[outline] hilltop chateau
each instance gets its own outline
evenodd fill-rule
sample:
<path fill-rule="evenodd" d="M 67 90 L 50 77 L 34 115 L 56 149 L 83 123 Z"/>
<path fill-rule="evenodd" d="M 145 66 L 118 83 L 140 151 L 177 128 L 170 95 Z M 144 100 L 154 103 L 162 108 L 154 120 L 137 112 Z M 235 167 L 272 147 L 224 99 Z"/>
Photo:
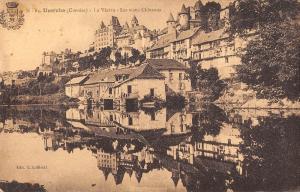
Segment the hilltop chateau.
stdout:
<path fill-rule="evenodd" d="M 179 93 L 184 96 L 191 90 L 190 82 L 183 83 L 184 79 L 190 81 L 185 74 L 187 70 L 193 64 L 200 66 L 204 69 L 215 68 L 219 71 L 219 75 L 221 79 L 231 79 L 235 73 L 235 67 L 241 63 L 238 51 L 245 47 L 249 39 L 253 38 L 255 32 L 250 32 L 246 37 L 229 39 L 229 35 L 225 32 L 229 22 L 231 6 L 236 6 L 232 3 L 229 3 L 225 6 L 215 2 L 209 2 L 204 5 L 200 0 L 197 0 L 194 5 L 190 6 L 182 5 L 177 14 L 170 13 L 166 21 L 166 27 L 160 30 L 151 30 L 139 23 L 138 19 L 134 14 L 130 22 L 126 22 L 122 25 L 117 16 L 112 16 L 108 23 L 101 21 L 99 26 L 96 30 L 94 36 L 94 40 L 86 50 L 82 52 L 72 52 L 70 48 L 58 54 L 52 52 L 44 53 L 42 63 L 39 69 L 39 73 L 47 74 L 52 73 L 64 74 L 69 73 L 75 73 L 79 75 L 93 77 L 93 71 L 99 71 L 95 73 L 104 73 L 103 78 L 106 82 L 106 75 L 111 73 L 113 81 L 108 83 L 114 83 L 119 81 L 119 79 L 115 79 L 116 73 L 122 73 L 126 71 L 127 77 L 133 71 L 142 68 L 135 66 L 142 64 L 141 60 L 137 62 L 128 62 L 128 58 L 133 55 L 133 50 L 139 51 L 138 56 L 143 55 L 148 62 L 156 60 L 159 65 L 158 69 L 154 67 L 154 71 L 159 73 L 163 76 L 157 79 L 158 75 L 152 78 L 161 80 L 166 88 L 166 93 L 161 94 L 161 99 L 165 101 L 165 95 L 169 95 L 169 90 L 175 93 Z M 81 86 L 85 87 L 79 93 L 77 89 L 75 95 L 86 96 L 92 93 L 92 97 L 94 101 L 104 99 L 97 96 L 103 91 L 91 88 L 87 90 L 87 86 L 84 82 Z M 98 66 L 93 65 L 100 53 L 104 55 L 107 51 L 109 56 L 105 56 L 106 61 L 102 60 L 98 60 Z M 153 94 L 153 87 L 149 87 L 149 89 L 144 93 L 139 89 L 141 96 L 139 100 L 148 94 L 154 95 L 158 93 Z M 179 62 L 181 72 L 173 68 L 171 63 Z M 70 97 L 74 97 L 73 89 L 67 89 L 67 93 Z M 120 53 L 121 60 L 117 63 L 116 52 Z M 112 96 L 114 91 L 116 91 L 113 84 L 110 92 Z M 107 69 L 105 73 L 97 70 Z M 96 83 L 103 81 L 100 77 Z M 174 77 L 180 80 L 173 81 Z M 152 70 L 153 65 L 148 68 Z M 67 85 L 68 88 L 74 85 Z M 123 68 L 131 68 L 125 70 Z M 150 71 L 146 70 L 146 74 Z M 113 99 L 119 98 L 115 96 Z M 150 85 L 150 79 L 148 79 Z"/>
<path fill-rule="evenodd" d="M 123 48 L 130 47 L 137 49 L 141 51 L 145 51 L 149 47 L 152 45 L 152 41 L 154 36 L 153 32 L 143 25 L 140 25 L 138 19 L 134 15 L 129 25 L 127 21 L 122 27 L 118 18 L 114 16 L 112 16 L 110 21 L 108 25 L 105 25 L 103 21 L 101 21 L 99 28 L 96 30 L 95 35 L 94 50 L 96 51 L 108 46 L 113 47 Z"/>

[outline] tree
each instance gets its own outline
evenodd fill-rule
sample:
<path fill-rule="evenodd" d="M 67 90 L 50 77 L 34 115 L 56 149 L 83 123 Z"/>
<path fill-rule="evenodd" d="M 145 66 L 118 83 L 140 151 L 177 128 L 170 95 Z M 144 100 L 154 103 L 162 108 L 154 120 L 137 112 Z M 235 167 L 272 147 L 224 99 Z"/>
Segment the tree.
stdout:
<path fill-rule="evenodd" d="M 300 8 L 298 0 L 237 0 L 234 6 L 230 6 L 230 15 L 228 32 L 231 34 L 242 34 L 247 33 L 248 30 L 254 29 L 258 26 L 262 27 L 271 24 L 277 23 L 281 23 L 288 20 L 295 19 L 298 13 Z"/>
<path fill-rule="evenodd" d="M 196 65 L 192 65 L 190 72 L 190 76 L 192 85 L 193 88 L 201 91 L 209 101 L 214 101 L 218 99 L 221 95 L 226 86 L 225 82 L 219 79 L 218 71 L 216 68 L 204 69 L 200 67 L 197 68 Z"/>
<path fill-rule="evenodd" d="M 237 79 L 247 84 L 256 91 L 259 98 L 276 99 L 281 99 L 287 97 L 288 99 L 295 100 L 299 99 L 300 93 L 299 69 L 300 67 L 300 39 L 299 35 L 300 27 L 297 23 L 291 23 L 287 22 L 282 24 L 274 24 L 266 26 L 260 30 L 260 36 L 250 42 L 246 48 L 244 53 L 241 58 L 242 64 L 237 67 Z"/>
<path fill-rule="evenodd" d="M 132 56 L 129 58 L 129 61 L 133 63 L 136 63 L 139 59 L 140 55 L 140 51 L 134 48 L 132 48 L 131 51 Z"/>
<path fill-rule="evenodd" d="M 219 3 L 213 2 L 208 2 L 202 7 L 201 8 L 201 16 L 200 14 L 201 20 L 201 28 L 205 31 L 209 31 L 216 30 L 218 27 L 219 23 L 221 6 Z"/>
<path fill-rule="evenodd" d="M 110 60 L 110 56 L 112 51 L 110 47 L 105 47 L 101 49 L 99 53 L 95 52 L 94 55 L 94 59 L 92 63 L 95 68 L 104 67 L 108 65 Z"/>
<path fill-rule="evenodd" d="M 115 54 L 115 62 L 117 65 L 121 63 L 122 61 L 122 56 L 120 52 L 118 51 L 116 51 Z"/>
<path fill-rule="evenodd" d="M 140 64 L 141 63 L 145 61 L 146 59 L 146 58 L 145 54 L 140 54 L 139 59 Z"/>
<path fill-rule="evenodd" d="M 238 178 L 234 179 L 234 191 L 272 191 L 274 190 L 285 191 L 287 187 L 292 188 L 299 185 L 299 174 L 297 174 L 299 158 L 297 147 L 299 144 L 299 130 L 300 118 L 294 115 L 286 117 L 280 117 L 274 115 L 266 117 L 258 117 L 258 124 L 254 125 L 250 123 L 243 123 L 241 127 L 239 127 L 243 141 L 239 146 L 240 152 L 243 156 L 243 173 L 242 177 L 238 176 Z"/>

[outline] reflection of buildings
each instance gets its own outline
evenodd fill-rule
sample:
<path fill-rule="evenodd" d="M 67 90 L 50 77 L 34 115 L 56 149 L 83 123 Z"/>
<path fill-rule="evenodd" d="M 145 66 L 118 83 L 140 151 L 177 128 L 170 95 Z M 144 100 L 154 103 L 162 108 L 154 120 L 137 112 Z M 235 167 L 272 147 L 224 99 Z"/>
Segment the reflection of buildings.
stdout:
<path fill-rule="evenodd" d="M 94 107 L 93 110 L 82 110 L 73 108 L 69 109 L 66 113 L 66 117 L 69 123 L 73 120 L 74 121 L 82 122 L 82 126 L 90 127 L 98 127 L 102 129 L 110 129 L 117 128 L 125 130 L 130 130 L 141 134 L 146 133 L 164 132 L 163 135 L 176 135 L 185 134 L 189 132 L 192 125 L 192 114 L 185 111 L 170 111 L 164 108 L 157 110 L 150 109 L 140 110 L 133 112 L 127 112 L 123 110 L 105 110 L 101 108 Z"/>
<path fill-rule="evenodd" d="M 192 125 L 192 114 L 185 111 L 181 111 L 183 112 L 175 112 L 172 116 L 168 117 L 167 116 L 166 127 L 167 131 L 163 134 L 167 135 L 182 134 L 189 132 L 190 132 L 190 128 Z"/>
<path fill-rule="evenodd" d="M 234 128 L 230 125 L 225 124 L 221 129 L 220 132 L 217 136 L 205 135 L 204 138 L 200 141 L 193 142 L 189 141 L 183 142 L 179 144 L 174 146 L 170 146 L 170 147 L 167 151 L 167 155 L 173 156 L 174 160 L 182 160 L 191 164 L 201 161 L 202 164 L 209 164 L 214 165 L 212 168 L 216 167 L 222 169 L 230 164 L 236 165 L 237 171 L 241 174 L 242 170 L 241 167 L 241 163 L 243 159 L 242 155 L 239 152 L 239 145 L 242 140 L 240 137 L 240 133 L 239 130 Z M 222 163 L 212 163 L 211 159 L 212 160 Z M 207 161 L 208 158 L 211 161 Z"/>
<path fill-rule="evenodd" d="M 102 170 L 104 176 L 106 180 L 111 172 L 114 179 L 116 185 L 121 184 L 123 179 L 126 172 L 132 178 L 133 172 L 138 182 L 140 182 L 142 178 L 143 173 L 151 171 L 154 168 L 158 168 L 158 162 L 155 158 L 153 154 L 148 150 L 149 149 L 145 147 L 139 151 L 131 153 L 124 152 L 121 150 L 113 152 L 106 152 L 101 148 L 97 150 L 97 165 L 100 170 Z"/>

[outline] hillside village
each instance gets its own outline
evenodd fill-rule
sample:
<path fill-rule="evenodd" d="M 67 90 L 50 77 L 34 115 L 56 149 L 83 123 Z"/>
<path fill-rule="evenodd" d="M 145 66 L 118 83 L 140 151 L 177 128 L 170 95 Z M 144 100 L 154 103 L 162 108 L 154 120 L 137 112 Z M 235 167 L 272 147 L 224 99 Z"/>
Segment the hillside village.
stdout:
<path fill-rule="evenodd" d="M 59 87 L 51 84 L 49 86 L 58 90 L 64 89 L 64 94 L 70 98 L 78 99 L 83 103 L 99 104 L 112 103 L 119 105 L 144 100 L 166 101 L 169 97 L 183 97 L 186 101 L 195 100 L 197 95 L 201 95 L 201 90 L 197 87 L 192 75 L 193 67 L 200 67 L 203 71 L 213 68 L 217 70 L 216 76 L 227 86 L 225 93 L 233 94 L 238 90 L 242 89 L 233 101 L 223 95 L 223 101 L 244 105 L 250 99 L 255 99 L 255 92 L 248 89 L 246 85 L 235 81 L 236 68 L 241 62 L 240 54 L 250 40 L 255 38 L 256 34 L 255 30 L 250 30 L 242 36 L 231 36 L 227 31 L 232 13 L 232 8 L 237 5 L 233 2 L 223 7 L 218 3 L 212 1 L 205 4 L 198 0 L 194 4 L 187 6 L 183 4 L 177 13 L 171 13 L 165 21 L 166 27 L 159 30 L 149 30 L 134 14 L 130 22 L 120 23 L 118 17 L 114 16 L 108 21 L 100 21 L 98 29 L 94 32 L 94 40 L 86 50 L 74 52 L 70 47 L 59 53 L 53 51 L 43 52 L 41 64 L 35 70 L 28 72 L 5 73 L 2 77 L 2 83 L 11 86 L 20 86 L 33 79 L 41 77 L 53 76 L 56 83 L 65 84 Z M 39 94 L 44 95 L 39 82 Z"/>

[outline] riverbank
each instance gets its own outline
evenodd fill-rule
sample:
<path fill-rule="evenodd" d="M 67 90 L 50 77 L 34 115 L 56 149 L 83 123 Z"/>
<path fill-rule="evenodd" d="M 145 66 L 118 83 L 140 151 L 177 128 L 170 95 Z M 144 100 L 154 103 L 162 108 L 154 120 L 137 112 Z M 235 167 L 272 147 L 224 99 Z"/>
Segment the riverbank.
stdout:
<path fill-rule="evenodd" d="M 251 109 L 300 109 L 300 101 L 293 101 L 286 99 L 288 98 L 273 100 L 257 98 L 256 93 L 256 92 L 250 89 L 247 85 L 240 83 L 234 83 L 236 84 L 232 84 L 228 87 L 220 98 L 213 103 L 215 104 L 223 107 L 230 108 Z"/>
<path fill-rule="evenodd" d="M 71 99 L 68 97 L 63 93 L 57 93 L 55 94 L 51 94 L 38 96 L 30 95 L 23 95 L 15 96 L 11 98 L 9 103 L 5 103 L 2 105 L 75 105 L 77 104 L 77 100 L 75 99 Z"/>

